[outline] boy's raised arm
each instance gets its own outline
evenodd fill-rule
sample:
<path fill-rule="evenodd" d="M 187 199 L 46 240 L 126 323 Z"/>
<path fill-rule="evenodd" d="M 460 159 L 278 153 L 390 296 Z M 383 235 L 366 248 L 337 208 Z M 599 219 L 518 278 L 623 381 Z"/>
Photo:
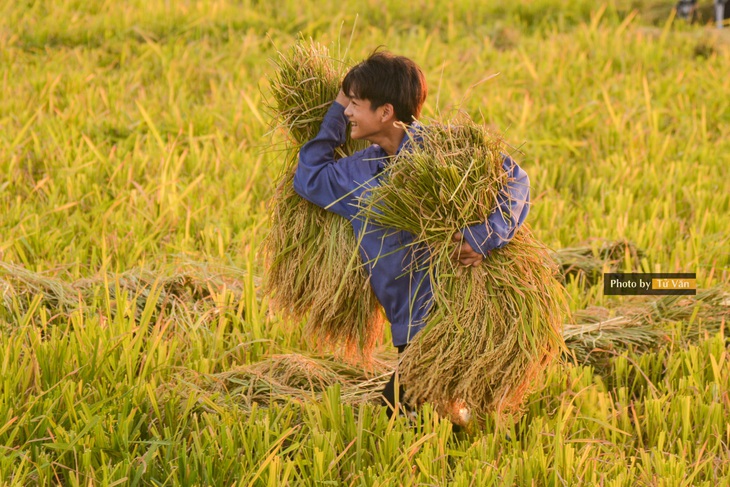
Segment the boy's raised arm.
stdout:
<path fill-rule="evenodd" d="M 347 166 L 340 161 L 335 161 L 335 149 L 345 143 L 347 120 L 344 114 L 343 101 L 339 95 L 326 114 L 317 136 L 302 147 L 299 154 L 299 162 L 294 176 L 293 185 L 296 192 L 310 202 L 346 217 L 352 216 L 353 208 L 345 198 L 353 189 L 353 175 L 348 173 Z"/>
<path fill-rule="evenodd" d="M 463 240 L 470 245 L 473 250 L 482 256 L 486 255 L 490 250 L 502 247 L 510 241 L 519 227 L 524 221 L 529 211 L 530 193 L 528 176 L 509 156 L 504 157 L 503 168 L 508 174 L 508 181 L 498 195 L 498 207 L 493 213 L 489 215 L 485 223 L 474 225 L 464 228 L 461 232 Z"/>

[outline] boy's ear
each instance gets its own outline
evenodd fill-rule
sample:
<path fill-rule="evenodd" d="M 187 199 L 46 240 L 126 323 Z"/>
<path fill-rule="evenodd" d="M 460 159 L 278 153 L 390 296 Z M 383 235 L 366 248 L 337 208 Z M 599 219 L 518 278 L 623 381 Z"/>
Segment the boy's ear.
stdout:
<path fill-rule="evenodd" d="M 393 105 L 389 103 L 386 103 L 381 106 L 382 112 L 382 120 L 383 122 L 387 122 L 391 118 L 395 119 L 395 111 Z"/>

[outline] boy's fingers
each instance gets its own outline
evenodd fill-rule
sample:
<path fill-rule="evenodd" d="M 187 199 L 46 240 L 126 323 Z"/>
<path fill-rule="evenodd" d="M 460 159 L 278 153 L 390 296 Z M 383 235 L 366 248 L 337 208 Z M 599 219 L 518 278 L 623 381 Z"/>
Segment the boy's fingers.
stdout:
<path fill-rule="evenodd" d="M 480 254 L 474 250 L 468 242 L 464 241 L 461 246 L 461 254 L 464 255 L 471 257 L 476 257 L 482 255 Z"/>
<path fill-rule="evenodd" d="M 484 258 L 484 256 L 473 249 L 469 243 L 465 241 L 461 232 L 455 232 L 452 237 L 452 241 L 457 243 L 451 254 L 451 259 L 457 261 L 462 265 L 476 267 L 480 265 Z"/>
<path fill-rule="evenodd" d="M 463 239 L 463 235 L 459 232 L 456 232 L 452 237 L 452 241 L 457 242 L 457 244 L 451 254 L 452 259 L 465 266 L 479 266 L 483 260 L 484 256 L 473 249 L 469 243 Z"/>
<path fill-rule="evenodd" d="M 460 259 L 460 263 L 463 265 L 467 266 L 471 266 L 477 263 L 481 262 L 481 260 L 477 254 L 477 256 L 471 255 L 467 255 L 469 256 L 464 256 Z"/>

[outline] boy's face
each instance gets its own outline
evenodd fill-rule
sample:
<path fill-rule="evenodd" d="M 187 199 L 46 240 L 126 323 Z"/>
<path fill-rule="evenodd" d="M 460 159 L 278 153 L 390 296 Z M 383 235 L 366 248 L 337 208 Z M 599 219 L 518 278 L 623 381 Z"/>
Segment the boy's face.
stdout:
<path fill-rule="evenodd" d="M 392 125 L 392 121 L 386 116 L 385 106 L 379 107 L 373 110 L 370 101 L 366 99 L 361 99 L 349 96 L 349 105 L 345 107 L 345 116 L 349 119 L 351 127 L 351 138 L 357 140 L 364 139 L 372 142 L 378 139 L 386 128 Z"/>

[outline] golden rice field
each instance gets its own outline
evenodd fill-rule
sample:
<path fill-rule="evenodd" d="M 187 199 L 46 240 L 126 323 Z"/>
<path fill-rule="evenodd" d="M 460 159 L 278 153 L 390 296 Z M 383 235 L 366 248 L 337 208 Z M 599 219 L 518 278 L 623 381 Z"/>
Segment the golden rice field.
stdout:
<path fill-rule="evenodd" d="M 403 2 L 366 0 L 353 5 L 334 1 L 45 1 L 0 2 L 0 485 L 112 485 L 584 486 L 716 486 L 730 484 L 730 361 L 726 329 L 730 303 L 730 30 L 673 19 L 672 2 L 519 0 L 507 3 L 468 0 Z M 285 164 L 280 131 L 272 126 L 270 83 L 278 56 L 303 36 L 329 46 L 335 58 L 358 61 L 380 45 L 417 61 L 431 86 L 424 116 L 447 121 L 466 115 L 502 133 L 531 179 L 533 204 L 528 220 L 535 237 L 546 243 L 563 268 L 571 313 L 562 332 L 568 347 L 527 398 L 522 415 L 458 433 L 426 403 L 416 421 L 388 417 L 375 400 L 396 359 L 387 331 L 369 368 L 346 361 L 307 339 L 304 323 L 274 311 L 264 290 L 265 272 L 262 244 L 270 226 L 271 199 Z M 604 295 L 601 274 L 605 271 L 697 272 L 697 297 L 625 297 Z"/>

